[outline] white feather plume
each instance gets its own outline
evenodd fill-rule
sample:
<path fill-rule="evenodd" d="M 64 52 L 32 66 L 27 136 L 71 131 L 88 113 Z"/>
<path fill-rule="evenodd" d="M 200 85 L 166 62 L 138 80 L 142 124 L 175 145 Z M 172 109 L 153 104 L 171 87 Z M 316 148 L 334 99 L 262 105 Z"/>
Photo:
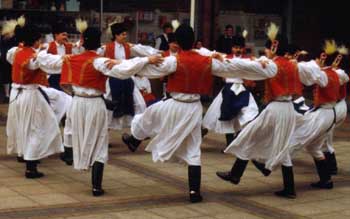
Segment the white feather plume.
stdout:
<path fill-rule="evenodd" d="M 345 45 L 341 45 L 341 46 L 337 48 L 337 50 L 340 54 L 344 55 L 348 55 L 348 49 Z"/>
<path fill-rule="evenodd" d="M 248 31 L 246 30 L 245 29 L 242 33 L 243 38 L 247 39 L 246 38 L 248 34 Z"/>
<path fill-rule="evenodd" d="M 17 23 L 20 27 L 24 27 L 26 22 L 26 20 L 23 14 L 22 17 L 21 15 L 18 19 L 17 17 Z"/>
<path fill-rule="evenodd" d="M 17 21 L 13 19 L 11 20 L 5 21 L 3 25 L 2 32 L 1 30 L 1 35 L 9 35 L 10 37 L 14 35 L 15 27 L 16 29 Z"/>
<path fill-rule="evenodd" d="M 88 25 L 87 21 L 85 20 L 83 20 L 79 18 L 75 20 L 76 28 L 76 30 L 81 33 L 82 33 L 87 29 Z"/>
<path fill-rule="evenodd" d="M 173 30 L 176 31 L 176 29 L 180 26 L 180 22 L 176 19 L 174 20 L 172 20 L 171 25 L 172 23 Z"/>
<path fill-rule="evenodd" d="M 271 22 L 270 25 L 267 30 L 267 35 L 271 41 L 274 41 L 275 40 L 279 30 L 279 28 L 275 23 Z"/>

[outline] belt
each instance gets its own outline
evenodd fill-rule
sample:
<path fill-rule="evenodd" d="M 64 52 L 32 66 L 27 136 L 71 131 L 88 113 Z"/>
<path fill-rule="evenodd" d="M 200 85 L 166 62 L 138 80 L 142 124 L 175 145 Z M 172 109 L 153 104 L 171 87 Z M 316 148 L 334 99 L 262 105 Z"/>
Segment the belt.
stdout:
<path fill-rule="evenodd" d="M 201 101 L 199 99 L 197 100 L 184 100 L 176 99 L 173 97 L 170 98 L 178 102 L 187 103 L 193 103 Z"/>
<path fill-rule="evenodd" d="M 75 96 L 85 98 L 100 98 L 104 99 L 103 96 L 104 95 L 98 95 L 94 96 L 90 95 L 82 95 L 78 94 L 80 95 L 77 94 L 72 95 Z"/>

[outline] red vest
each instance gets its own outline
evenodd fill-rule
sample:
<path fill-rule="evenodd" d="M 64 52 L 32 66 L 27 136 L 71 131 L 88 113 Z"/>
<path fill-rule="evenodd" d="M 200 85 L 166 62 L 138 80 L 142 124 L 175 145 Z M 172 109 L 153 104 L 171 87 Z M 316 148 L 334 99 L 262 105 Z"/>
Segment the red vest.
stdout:
<path fill-rule="evenodd" d="M 282 57 L 278 57 L 274 59 L 274 61 L 278 68 L 278 71 L 275 77 L 267 79 L 265 82 L 265 95 L 264 99 L 266 103 L 276 99 L 277 97 L 284 96 L 294 95 L 301 96 L 303 87 L 301 82 L 300 82 L 297 65 L 291 62 L 286 58 Z"/>
<path fill-rule="evenodd" d="M 170 50 L 165 50 L 167 51 L 162 52 L 162 56 L 165 57 L 171 56 L 170 55 Z"/>
<path fill-rule="evenodd" d="M 12 68 L 12 80 L 14 83 L 26 85 L 27 84 L 38 84 L 46 86 L 48 86 L 48 82 L 46 73 L 39 69 L 35 70 L 29 70 L 27 67 L 28 62 L 29 64 L 30 59 L 34 57 L 35 53 L 35 52 L 32 48 L 28 47 L 24 47 L 22 48 L 18 48 L 16 52 L 15 53 Z"/>
<path fill-rule="evenodd" d="M 70 57 L 66 57 L 63 63 L 60 84 L 65 85 L 69 84 L 78 86 L 82 87 L 91 88 L 98 90 L 105 93 L 105 86 L 107 77 L 93 67 L 93 62 L 95 58 L 99 57 L 95 52 L 87 51 L 78 55 L 74 55 Z"/>
<path fill-rule="evenodd" d="M 339 78 L 336 72 L 330 67 L 322 70 L 327 74 L 328 79 L 328 83 L 326 87 L 323 88 L 318 85 L 316 85 L 314 92 L 314 104 L 315 106 L 319 106 L 323 104 L 333 102 L 337 102 L 339 99 L 340 94 L 339 96 L 340 85 Z"/>
<path fill-rule="evenodd" d="M 202 56 L 197 53 L 193 51 L 180 51 L 177 56 L 177 67 L 176 72 L 168 76 L 167 91 L 170 92 L 175 92 L 193 94 L 200 94 L 209 95 L 211 91 L 213 78 L 211 72 L 211 67 L 212 61 L 211 57 Z"/>
<path fill-rule="evenodd" d="M 113 59 L 115 59 L 115 42 L 113 41 L 114 42 L 107 43 L 106 46 L 105 53 L 105 57 Z M 121 45 L 123 45 L 125 53 L 125 59 L 129 59 L 130 57 L 130 53 L 131 53 L 129 44 L 128 43 L 124 43 Z"/>
<path fill-rule="evenodd" d="M 57 46 L 55 41 L 53 41 L 49 43 L 49 47 L 48 48 L 47 53 L 54 54 L 54 55 L 58 54 L 57 50 Z M 65 43 L 64 45 L 65 49 L 65 54 L 67 55 L 72 54 L 72 49 L 73 45 L 69 43 Z"/>
<path fill-rule="evenodd" d="M 347 94 L 347 83 L 346 83 L 340 86 L 340 94 L 339 99 L 341 100 L 346 98 Z"/>

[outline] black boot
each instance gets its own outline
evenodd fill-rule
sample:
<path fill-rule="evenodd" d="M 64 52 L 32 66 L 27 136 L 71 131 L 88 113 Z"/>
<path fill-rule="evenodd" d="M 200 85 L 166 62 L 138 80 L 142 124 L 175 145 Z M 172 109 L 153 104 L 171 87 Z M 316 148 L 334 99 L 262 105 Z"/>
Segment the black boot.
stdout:
<path fill-rule="evenodd" d="M 23 157 L 24 156 L 17 156 L 17 162 L 21 163 L 25 163 L 25 161 Z"/>
<path fill-rule="evenodd" d="M 67 165 L 71 166 L 73 163 L 73 148 L 69 147 L 64 147 L 64 151 L 62 154 L 61 152 L 60 159 L 66 163 L 66 165 Z"/>
<path fill-rule="evenodd" d="M 231 170 L 232 171 L 224 172 L 216 172 L 216 175 L 222 179 L 226 181 L 229 181 L 234 184 L 239 184 L 241 176 L 242 176 L 245 170 L 249 160 L 244 160 L 237 158 Z"/>
<path fill-rule="evenodd" d="M 122 136 L 122 140 L 128 147 L 131 152 L 135 152 L 140 144 L 141 144 L 142 141 L 137 139 L 132 135 L 131 135 L 124 133 Z"/>
<path fill-rule="evenodd" d="M 208 134 L 208 129 L 206 128 L 201 128 L 201 134 L 202 138 Z"/>
<path fill-rule="evenodd" d="M 324 158 L 324 160 L 318 160 L 314 159 L 317 170 L 318 176 L 319 174 L 320 181 L 319 181 L 315 183 L 311 183 L 311 187 L 325 189 L 332 189 L 333 187 L 333 183 L 331 179 L 331 176 L 328 169 L 327 162 Z"/>
<path fill-rule="evenodd" d="M 263 163 L 261 163 L 255 160 L 252 160 L 252 162 L 257 169 L 265 176 L 269 176 L 271 173 L 271 171 L 265 168 L 265 164 Z"/>
<path fill-rule="evenodd" d="M 30 179 L 39 178 L 43 177 L 45 175 L 42 173 L 37 171 L 37 161 L 26 161 L 26 168 L 25 177 Z"/>
<path fill-rule="evenodd" d="M 337 162 L 335 154 L 336 153 L 324 152 L 325 158 L 326 158 L 329 170 L 329 173 L 332 175 L 337 175 L 338 168 L 337 167 Z"/>
<path fill-rule="evenodd" d="M 202 197 L 200 193 L 201 175 L 201 166 L 188 166 L 188 172 L 189 188 L 190 202 L 195 203 L 200 202 L 202 201 Z"/>
<path fill-rule="evenodd" d="M 102 188 L 102 182 L 103 176 L 104 164 L 100 162 L 94 162 L 93 166 L 92 167 L 92 183 L 93 187 L 92 192 L 93 196 L 101 196 L 104 194 L 104 190 Z"/>
<path fill-rule="evenodd" d="M 229 146 L 232 141 L 233 141 L 235 137 L 234 138 L 234 134 L 230 134 L 232 133 L 228 134 L 225 134 L 226 140 L 226 146 Z"/>
<path fill-rule="evenodd" d="M 295 199 L 296 197 L 296 195 L 294 181 L 293 167 L 291 165 L 290 167 L 284 166 L 282 164 L 282 170 L 283 182 L 284 186 L 283 190 L 275 192 L 275 195 L 291 199 Z"/>

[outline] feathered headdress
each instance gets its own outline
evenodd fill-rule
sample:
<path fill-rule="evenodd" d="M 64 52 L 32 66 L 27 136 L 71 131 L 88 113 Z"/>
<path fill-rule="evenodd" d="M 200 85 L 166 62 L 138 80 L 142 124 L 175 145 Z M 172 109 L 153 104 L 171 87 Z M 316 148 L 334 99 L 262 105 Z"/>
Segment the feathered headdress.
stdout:
<path fill-rule="evenodd" d="M 271 51 L 274 55 L 277 51 L 279 42 L 276 39 L 279 29 L 279 28 L 275 23 L 271 22 L 270 25 L 267 30 L 267 35 L 271 42 Z"/>
<path fill-rule="evenodd" d="M 21 15 L 18 19 L 17 17 L 17 23 L 20 27 L 24 27 L 26 23 L 26 20 L 23 14 L 22 17 Z"/>
<path fill-rule="evenodd" d="M 334 60 L 332 64 L 333 67 L 338 68 L 338 67 L 342 61 L 343 60 L 343 56 L 346 55 L 348 55 L 348 49 L 344 46 L 346 45 L 343 45 L 339 47 L 338 46 L 337 50 L 339 53 L 335 59 Z"/>
<path fill-rule="evenodd" d="M 14 34 L 14 32 L 17 25 L 17 21 L 13 19 L 11 20 L 5 21 L 2 29 L 1 35 L 9 35 L 11 38 Z"/>
<path fill-rule="evenodd" d="M 83 20 L 79 18 L 80 19 L 77 19 L 75 20 L 76 28 L 77 31 L 82 34 L 87 28 L 88 26 L 88 24 L 86 20 Z"/>
<path fill-rule="evenodd" d="M 345 45 L 341 45 L 341 46 L 337 48 L 337 50 L 340 54 L 344 55 L 348 55 L 348 49 Z"/>
<path fill-rule="evenodd" d="M 242 33 L 243 38 L 247 39 L 246 38 L 248 34 L 248 31 L 246 30 L 245 29 Z"/>
<path fill-rule="evenodd" d="M 335 41 L 333 40 L 326 40 L 323 48 L 324 52 L 328 55 L 330 55 L 336 52 L 337 50 L 337 45 Z"/>
<path fill-rule="evenodd" d="M 171 24 L 173 28 L 174 33 L 179 26 L 180 26 L 180 22 L 176 19 L 174 20 L 172 20 Z"/>
<path fill-rule="evenodd" d="M 271 41 L 272 43 L 275 40 L 279 30 L 279 28 L 275 23 L 271 22 L 270 25 L 267 30 L 267 35 Z"/>

